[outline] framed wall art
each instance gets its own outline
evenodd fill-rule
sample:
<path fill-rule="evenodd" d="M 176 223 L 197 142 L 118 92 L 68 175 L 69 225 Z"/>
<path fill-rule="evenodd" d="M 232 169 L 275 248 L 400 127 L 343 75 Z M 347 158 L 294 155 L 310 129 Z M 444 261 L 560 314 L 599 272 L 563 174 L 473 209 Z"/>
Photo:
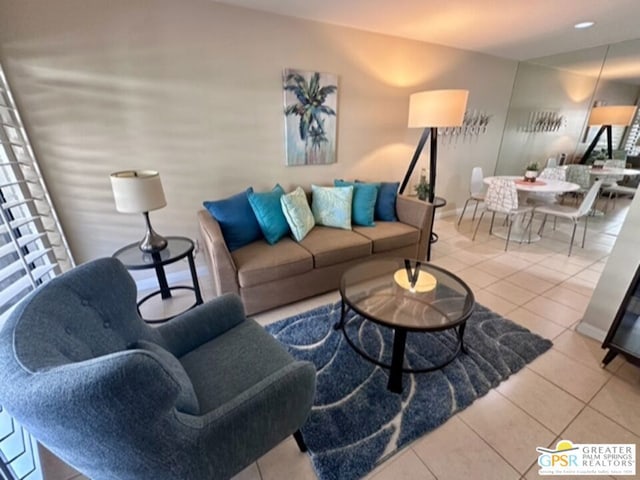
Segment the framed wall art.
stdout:
<path fill-rule="evenodd" d="M 332 74 L 289 69 L 284 69 L 283 75 L 286 162 L 287 166 L 302 165 L 318 165 L 336 163 L 337 109 L 337 76 Z"/>

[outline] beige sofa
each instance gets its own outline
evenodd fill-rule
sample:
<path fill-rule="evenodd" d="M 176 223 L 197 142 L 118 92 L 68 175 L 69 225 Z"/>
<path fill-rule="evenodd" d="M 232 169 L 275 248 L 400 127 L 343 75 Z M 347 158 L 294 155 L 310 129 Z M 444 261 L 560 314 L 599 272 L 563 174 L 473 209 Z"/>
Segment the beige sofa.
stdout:
<path fill-rule="evenodd" d="M 339 288 L 340 277 L 347 268 L 370 257 L 379 256 L 390 256 L 424 259 L 431 232 L 433 209 L 432 205 L 412 197 L 398 196 L 396 206 L 397 222 L 376 221 L 375 227 L 364 227 L 354 226 L 352 231 L 320 226 L 316 226 L 299 244 L 288 236 L 272 246 L 262 239 L 231 252 L 227 248 L 218 223 L 205 209 L 198 212 L 198 216 L 202 245 L 217 294 L 232 293 L 239 294 L 244 304 L 247 314 L 253 314 Z"/>

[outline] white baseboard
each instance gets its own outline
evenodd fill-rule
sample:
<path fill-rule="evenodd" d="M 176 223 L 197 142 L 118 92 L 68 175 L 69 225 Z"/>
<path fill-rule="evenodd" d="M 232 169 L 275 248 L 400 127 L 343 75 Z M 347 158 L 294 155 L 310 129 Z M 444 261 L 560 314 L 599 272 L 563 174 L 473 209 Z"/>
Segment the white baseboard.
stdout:
<path fill-rule="evenodd" d="M 582 322 L 577 326 L 576 331 L 589 337 L 601 342 L 606 338 L 607 332 L 600 329 L 589 324 Z"/>
<path fill-rule="evenodd" d="M 190 271 L 186 269 L 166 274 L 168 285 L 170 286 L 181 283 L 186 283 L 191 284 L 192 281 Z M 158 287 L 158 283 L 157 279 L 155 275 L 142 279 L 136 281 L 137 288 L 139 292 L 151 290 L 156 290 Z M 204 266 L 196 267 L 196 272 L 199 280 L 209 275 L 208 269 Z"/>

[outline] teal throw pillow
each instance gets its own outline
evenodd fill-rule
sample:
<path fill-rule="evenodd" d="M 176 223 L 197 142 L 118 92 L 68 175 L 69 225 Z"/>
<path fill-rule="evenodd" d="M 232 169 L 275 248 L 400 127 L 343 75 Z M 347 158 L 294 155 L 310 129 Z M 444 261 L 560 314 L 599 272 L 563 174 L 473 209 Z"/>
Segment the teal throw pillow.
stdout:
<path fill-rule="evenodd" d="M 229 251 L 233 251 L 262 238 L 262 233 L 254 213 L 248 200 L 248 194 L 253 192 L 252 187 L 245 191 L 224 199 L 213 201 L 204 201 L 203 205 L 218 222 L 224 239 Z"/>
<path fill-rule="evenodd" d="M 376 201 L 378 194 L 378 185 L 371 183 L 356 183 L 339 180 L 333 180 L 336 187 L 354 186 L 352 205 L 352 222 L 357 225 L 364 226 L 374 226 L 374 216 Z"/>
<path fill-rule="evenodd" d="M 297 187 L 293 192 L 283 195 L 280 199 L 282 210 L 293 235 L 295 240 L 299 242 L 312 230 L 315 225 L 314 217 L 308 203 L 306 194 L 301 187 Z"/>
<path fill-rule="evenodd" d="M 276 243 L 289 233 L 289 226 L 281 208 L 280 199 L 285 192 L 278 183 L 271 192 L 261 192 L 263 193 L 252 192 L 248 193 L 248 199 L 263 234 L 267 242 L 272 245 Z"/>
<path fill-rule="evenodd" d="M 353 186 L 343 187 L 323 187 L 312 185 L 312 211 L 316 225 L 320 225 L 344 229 L 351 230 L 351 222 Z"/>
<path fill-rule="evenodd" d="M 396 210 L 396 206 L 397 194 L 400 183 L 398 182 L 379 182 L 371 183 L 371 184 L 375 185 L 379 188 L 375 206 L 374 219 L 382 221 L 397 221 Z M 364 182 L 360 182 L 356 179 L 356 183 L 366 183 Z"/>
<path fill-rule="evenodd" d="M 199 403 L 191 381 L 179 360 L 171 353 L 156 343 L 141 340 L 128 347 L 131 349 L 139 349 L 154 353 L 171 376 L 180 386 L 180 391 L 176 400 L 176 408 L 182 412 L 194 415 L 198 415 L 200 411 Z"/>

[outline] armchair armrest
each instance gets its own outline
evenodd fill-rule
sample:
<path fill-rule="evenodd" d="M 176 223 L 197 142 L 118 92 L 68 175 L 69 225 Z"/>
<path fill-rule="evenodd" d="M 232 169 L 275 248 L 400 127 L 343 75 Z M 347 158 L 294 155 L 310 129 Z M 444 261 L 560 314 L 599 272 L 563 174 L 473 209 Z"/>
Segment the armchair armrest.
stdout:
<path fill-rule="evenodd" d="M 245 465 L 256 459 L 302 426 L 310 411 L 315 393 L 315 383 L 316 373 L 314 365 L 309 362 L 294 361 L 246 390 L 236 397 L 212 411 L 199 416 L 191 416 L 178 412 L 177 418 L 183 425 L 199 430 L 208 446 L 205 453 L 219 476 L 226 478 L 235 474 Z"/>
<path fill-rule="evenodd" d="M 200 234 L 203 244 L 203 249 L 211 273 L 213 277 L 217 295 L 221 295 L 227 293 L 239 293 L 239 287 L 237 277 L 237 269 L 235 263 L 222 234 L 219 223 L 211 215 L 207 210 L 201 210 L 197 213 L 200 230 Z"/>
<path fill-rule="evenodd" d="M 212 300 L 186 312 L 159 326 L 158 330 L 168 350 L 176 356 L 179 357 L 222 334 L 242 322 L 246 319 L 242 303 L 237 295 L 227 294 Z"/>
<path fill-rule="evenodd" d="M 427 246 L 430 241 L 433 224 L 433 219 L 434 209 L 433 204 L 419 200 L 416 198 L 409 197 L 402 195 L 398 195 L 396 203 L 396 214 L 401 222 L 415 227 L 420 230 L 420 236 L 418 246 L 418 252 L 417 259 L 425 259 Z"/>

